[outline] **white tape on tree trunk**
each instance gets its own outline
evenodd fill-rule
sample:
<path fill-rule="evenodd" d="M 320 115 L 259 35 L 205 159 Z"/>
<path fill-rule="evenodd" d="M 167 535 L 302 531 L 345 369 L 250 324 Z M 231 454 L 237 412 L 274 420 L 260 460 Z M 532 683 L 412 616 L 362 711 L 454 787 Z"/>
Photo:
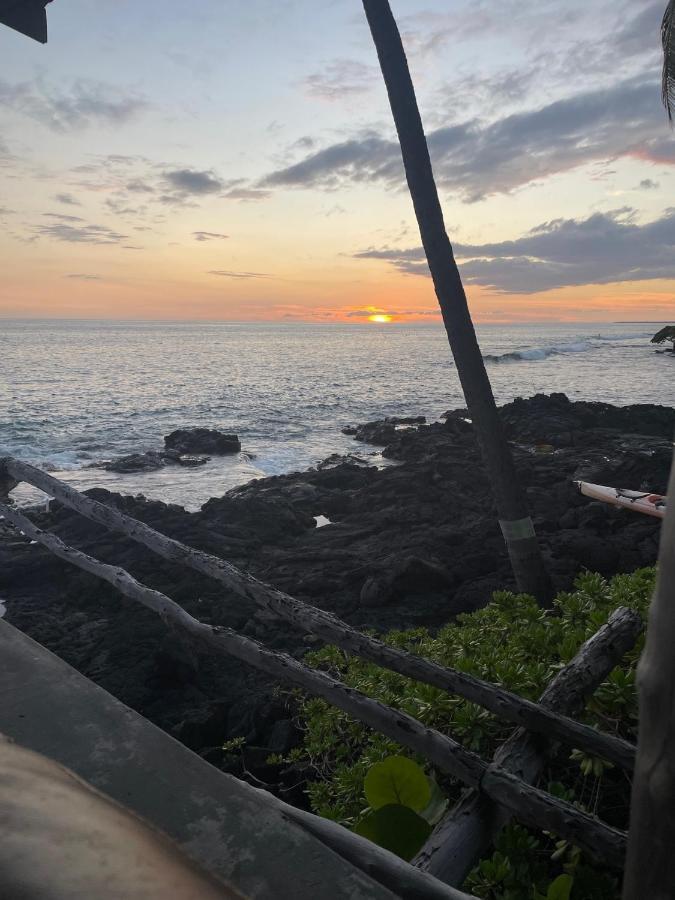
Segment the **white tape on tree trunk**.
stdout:
<path fill-rule="evenodd" d="M 517 541 L 524 540 L 536 537 L 534 526 L 530 516 L 517 520 L 498 520 L 505 540 L 508 544 Z"/>

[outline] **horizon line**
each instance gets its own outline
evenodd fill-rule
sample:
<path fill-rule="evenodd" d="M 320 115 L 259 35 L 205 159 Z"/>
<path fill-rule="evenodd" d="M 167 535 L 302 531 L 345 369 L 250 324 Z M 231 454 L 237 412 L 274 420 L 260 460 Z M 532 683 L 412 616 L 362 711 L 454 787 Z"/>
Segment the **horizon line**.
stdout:
<path fill-rule="evenodd" d="M 428 316 L 424 319 L 403 319 L 382 323 L 369 321 L 364 317 L 353 317 L 339 320 L 293 319 L 230 319 L 142 318 L 91 316 L 7 316 L 0 314 L 0 322 L 95 322 L 151 324 L 180 324 L 193 325 L 197 324 L 228 325 L 318 325 L 322 326 L 341 325 L 362 325 L 386 327 L 393 325 L 439 325 L 444 326 L 439 311 L 439 319 L 430 321 Z M 481 319 L 474 321 L 474 325 L 562 325 L 566 324 L 591 325 L 637 324 L 652 325 L 664 323 L 667 319 L 609 320 L 566 319 L 540 319 L 498 320 L 486 321 Z"/>

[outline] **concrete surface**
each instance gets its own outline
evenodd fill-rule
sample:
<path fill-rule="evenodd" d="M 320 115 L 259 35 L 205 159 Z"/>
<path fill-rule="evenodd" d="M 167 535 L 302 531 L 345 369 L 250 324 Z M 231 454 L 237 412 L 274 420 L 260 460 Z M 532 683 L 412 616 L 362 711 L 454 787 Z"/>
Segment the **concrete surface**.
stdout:
<path fill-rule="evenodd" d="M 0 619 L 0 731 L 17 742 L 64 765 L 98 789 L 165 832 L 195 861 L 233 884 L 248 897 L 291 900 L 393 900 L 394 894 L 367 876 L 265 802 L 265 794 L 216 769 L 22 633 Z"/>

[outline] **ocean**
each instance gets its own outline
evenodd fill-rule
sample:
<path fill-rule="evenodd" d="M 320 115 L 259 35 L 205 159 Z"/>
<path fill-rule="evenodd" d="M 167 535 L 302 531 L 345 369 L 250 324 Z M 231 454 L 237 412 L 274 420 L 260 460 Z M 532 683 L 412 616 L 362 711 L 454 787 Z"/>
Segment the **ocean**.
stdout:
<path fill-rule="evenodd" d="M 343 426 L 393 415 L 425 414 L 430 421 L 464 402 L 444 330 L 440 324 L 336 325 L 0 320 L 0 456 L 11 455 L 46 469 L 81 489 L 97 486 L 197 508 L 209 498 L 254 478 L 308 468 L 333 453 L 371 454 L 376 463 L 376 448 L 367 447 L 340 433 Z M 600 400 L 621 405 L 649 402 L 675 406 L 675 358 L 656 354 L 649 340 L 661 323 L 597 324 L 551 324 L 483 325 L 476 329 L 498 404 L 539 392 L 563 391 L 572 399 Z M 163 436 L 178 427 L 205 426 L 239 434 L 243 453 L 215 459 L 197 470 L 170 466 L 157 472 L 121 475 L 87 467 L 100 460 L 163 446 Z M 42 495 L 24 485 L 13 494 L 21 504 L 35 502 Z"/>

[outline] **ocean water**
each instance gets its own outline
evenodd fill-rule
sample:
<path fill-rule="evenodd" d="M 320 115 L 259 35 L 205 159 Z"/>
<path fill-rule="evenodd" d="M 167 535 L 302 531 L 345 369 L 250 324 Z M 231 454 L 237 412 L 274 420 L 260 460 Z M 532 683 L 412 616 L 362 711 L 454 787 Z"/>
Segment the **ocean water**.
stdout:
<path fill-rule="evenodd" d="M 127 493 L 144 495 L 196 509 L 208 499 L 250 479 L 309 467 L 332 453 L 375 452 L 340 433 L 343 426 L 391 415 L 425 414 L 432 421 L 448 409 L 465 405 L 442 325 L 327 325 L 1 320 L 0 325 L 0 455 L 11 455 L 43 467 L 83 490 L 97 485 Z M 643 401 L 675 406 L 675 358 L 656 354 L 649 340 L 660 323 L 624 324 L 531 324 L 478 326 L 477 332 L 498 403 L 539 392 L 563 391 L 573 399 L 601 400 L 622 405 Z M 86 467 L 96 461 L 163 446 L 162 437 L 177 427 L 207 426 L 239 434 L 243 453 L 215 459 L 200 469 L 169 467 L 154 473 L 120 475 Z M 34 502 L 42 495 L 23 485 L 14 493 L 20 503 Z"/>

